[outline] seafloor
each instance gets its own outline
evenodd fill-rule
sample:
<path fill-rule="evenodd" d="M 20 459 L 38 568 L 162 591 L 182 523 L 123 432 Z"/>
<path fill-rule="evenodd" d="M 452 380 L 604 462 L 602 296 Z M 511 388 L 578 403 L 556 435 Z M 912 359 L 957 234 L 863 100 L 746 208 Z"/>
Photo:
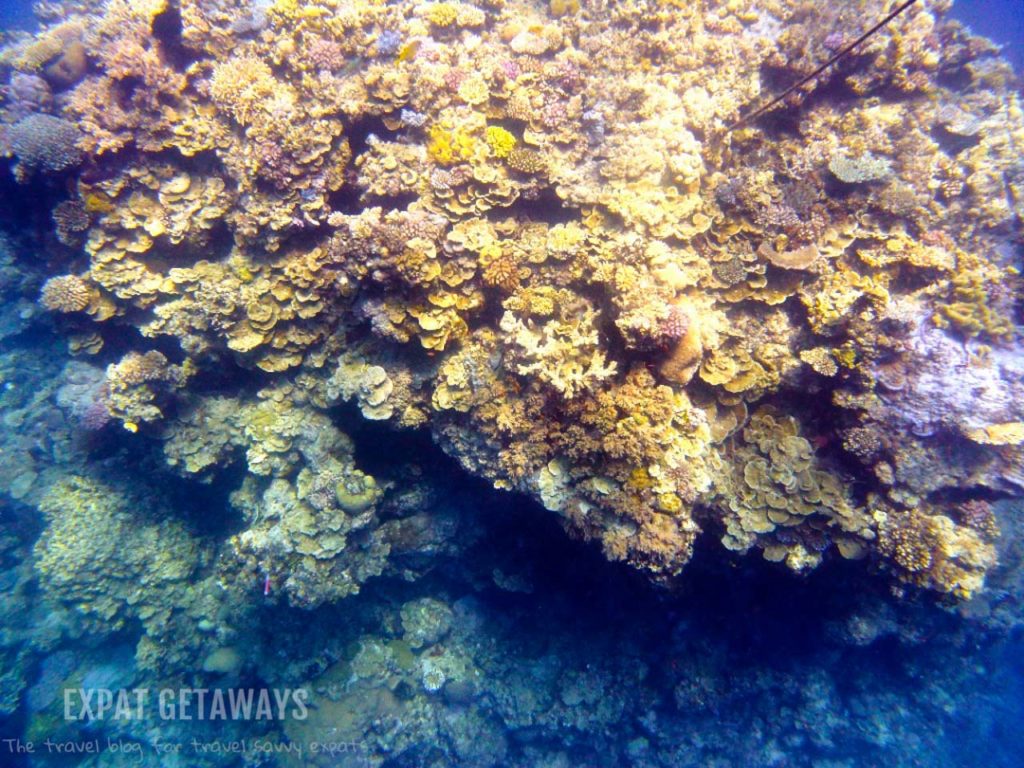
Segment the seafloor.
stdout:
<path fill-rule="evenodd" d="M 6 766 L 677 768 L 685 766 L 1019 766 L 1024 749 L 1024 312 L 1021 287 L 1024 145 L 1021 80 L 996 46 L 955 21 L 945 0 L 915 1 L 855 48 L 860 33 L 904 3 L 632 0 L 425 2 L 318 0 L 74 0 L 35 4 L 38 27 L 0 31 L 0 495 L 0 766 Z M 222 716 L 210 702 L 245 693 L 304 705 Z M 152 693 L 148 707 L 102 710 L 102 695 Z"/>

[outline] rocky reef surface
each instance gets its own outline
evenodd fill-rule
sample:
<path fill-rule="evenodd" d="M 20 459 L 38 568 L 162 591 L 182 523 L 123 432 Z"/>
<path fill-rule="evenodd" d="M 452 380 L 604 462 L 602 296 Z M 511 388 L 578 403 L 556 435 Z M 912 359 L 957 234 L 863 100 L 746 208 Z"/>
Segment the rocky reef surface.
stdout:
<path fill-rule="evenodd" d="M 989 678 L 1020 626 L 1020 498 L 1024 493 L 1024 370 L 1019 239 L 1024 205 L 1024 126 L 1019 79 L 993 46 L 948 18 L 949 2 L 923 0 L 757 121 L 735 124 L 856 38 L 887 3 L 480 0 L 476 3 L 315 0 L 73 0 L 38 4 L 41 28 L 0 36 L 0 151 L 11 159 L 0 177 L 1 489 L 3 722 L 20 734 L 64 733 L 57 692 L 70 683 L 310 686 L 311 717 L 281 726 L 235 722 L 215 735 L 303 745 L 329 734 L 361 751 L 327 756 L 189 754 L 180 765 L 573 765 L 850 764 L 869 752 L 878 763 L 954 765 L 1003 720 L 1012 682 Z M 203 724 L 117 723 L 155 765 L 172 765 L 154 746 L 201 731 Z M 965 711 L 981 718 L 962 745 L 952 743 Z"/>

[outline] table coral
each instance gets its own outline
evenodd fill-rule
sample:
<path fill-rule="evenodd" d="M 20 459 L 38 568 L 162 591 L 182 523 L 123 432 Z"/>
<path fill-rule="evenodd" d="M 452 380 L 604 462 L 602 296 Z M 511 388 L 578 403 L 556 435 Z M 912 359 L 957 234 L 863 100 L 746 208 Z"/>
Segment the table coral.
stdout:
<path fill-rule="evenodd" d="M 17 158 L 15 172 L 19 179 L 26 179 L 37 171 L 55 173 L 67 170 L 79 164 L 84 158 L 78 144 L 83 137 L 75 123 L 50 115 L 41 114 L 32 114 L 20 120 L 9 128 L 6 138 L 10 153 Z"/>
<path fill-rule="evenodd" d="M 821 562 L 822 554 L 835 540 L 839 552 L 862 551 L 865 542 L 875 538 L 866 511 L 854 507 L 849 487 L 819 464 L 810 441 L 800 435 L 797 420 L 764 408 L 754 413 L 741 433 L 742 443 L 723 457 L 725 464 L 715 478 L 716 494 L 725 508 L 723 543 L 727 548 L 742 551 L 758 545 L 767 559 L 784 560 L 794 571 L 812 567 Z"/>

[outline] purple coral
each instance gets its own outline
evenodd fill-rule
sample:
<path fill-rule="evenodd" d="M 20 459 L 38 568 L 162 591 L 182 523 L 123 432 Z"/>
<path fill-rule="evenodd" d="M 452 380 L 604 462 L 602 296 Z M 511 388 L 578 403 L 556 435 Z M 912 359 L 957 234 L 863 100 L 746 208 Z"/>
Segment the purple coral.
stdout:
<path fill-rule="evenodd" d="M 844 34 L 841 32 L 832 32 L 824 39 L 823 44 L 826 49 L 834 52 L 840 50 L 846 42 Z"/>
<path fill-rule="evenodd" d="M 521 73 L 521 69 L 519 65 L 515 60 L 507 59 L 500 64 L 500 70 L 506 79 L 512 81 L 516 80 Z"/>
<path fill-rule="evenodd" d="M 112 418 L 107 403 L 106 397 L 108 393 L 106 385 L 102 391 L 103 397 L 98 398 L 87 407 L 81 414 L 79 423 L 82 428 L 88 431 L 98 431 L 102 429 L 111 422 Z"/>
<path fill-rule="evenodd" d="M 426 123 L 427 117 L 425 114 L 406 108 L 401 110 L 400 114 L 400 118 L 403 124 L 408 126 L 417 128 L 421 127 Z"/>
<path fill-rule="evenodd" d="M 568 113 L 565 103 L 560 101 L 547 101 L 544 105 L 541 114 L 541 120 L 544 126 L 548 128 L 557 128 L 566 124 L 568 117 Z"/>
<path fill-rule="evenodd" d="M 581 117 L 584 130 L 592 144 L 597 144 L 602 142 L 605 136 L 606 130 L 606 124 L 604 116 L 601 112 L 595 109 L 589 109 L 584 112 Z"/>
<path fill-rule="evenodd" d="M 574 62 L 564 61 L 558 65 L 556 81 L 559 87 L 564 91 L 570 93 L 575 93 L 582 89 L 584 82 L 582 71 Z"/>
<path fill-rule="evenodd" d="M 306 51 L 306 58 L 314 67 L 320 70 L 336 71 L 342 68 L 346 61 L 344 52 L 341 45 L 336 41 L 323 38 L 317 38 L 308 47 Z"/>
<path fill-rule="evenodd" d="M 401 35 L 397 31 L 391 30 L 384 30 L 377 39 L 376 46 L 377 52 L 379 56 L 391 56 L 397 53 L 401 47 L 402 41 Z"/>
<path fill-rule="evenodd" d="M 664 345 L 667 346 L 676 342 L 684 336 L 688 329 L 690 324 L 690 320 L 689 316 L 685 310 L 678 306 L 673 305 L 669 310 L 668 316 L 661 321 L 658 330 L 658 334 L 664 341 Z"/>
<path fill-rule="evenodd" d="M 81 361 L 73 361 L 67 365 L 63 374 L 64 382 L 57 392 L 56 399 L 58 406 L 84 429 L 90 431 L 98 431 L 107 425 L 112 419 L 108 408 L 109 388 L 104 370 Z"/>
<path fill-rule="evenodd" d="M 257 176 L 273 184 L 275 188 L 282 190 L 287 188 L 292 182 L 292 165 L 291 160 L 283 148 L 279 145 L 272 142 L 263 142 L 258 145 L 257 154 L 259 161 Z"/>
<path fill-rule="evenodd" d="M 7 122 L 15 123 L 35 113 L 47 111 L 52 104 L 52 92 L 48 83 L 41 76 L 15 71 L 4 91 L 5 100 L 4 117 Z"/>

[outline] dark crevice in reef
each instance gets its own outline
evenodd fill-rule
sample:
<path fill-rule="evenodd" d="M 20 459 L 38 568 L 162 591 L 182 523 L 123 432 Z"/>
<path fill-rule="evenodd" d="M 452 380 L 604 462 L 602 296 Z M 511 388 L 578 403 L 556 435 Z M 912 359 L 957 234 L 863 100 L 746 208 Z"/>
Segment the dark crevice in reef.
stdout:
<path fill-rule="evenodd" d="M 144 81 L 140 76 L 130 75 L 113 81 L 113 94 L 118 101 L 118 107 L 125 112 L 130 112 L 133 108 L 132 100 L 136 90 L 145 85 Z"/>
<path fill-rule="evenodd" d="M 132 322 L 133 318 L 129 314 L 127 323 L 118 323 L 107 329 L 99 329 L 103 334 L 104 344 L 103 348 L 95 359 L 98 362 L 115 362 L 130 352 L 139 350 L 148 351 L 153 350 L 161 352 L 171 364 L 181 364 L 187 358 L 177 339 L 165 336 L 144 337 L 137 327 L 140 323 Z"/>
<path fill-rule="evenodd" d="M 554 189 L 546 187 L 535 197 L 531 198 L 521 197 L 509 208 L 493 208 L 486 215 L 492 219 L 504 219 L 511 213 L 519 219 L 545 223 L 552 225 L 580 220 L 580 210 L 565 205 L 564 201 L 558 196 Z"/>
<path fill-rule="evenodd" d="M 809 94 L 799 89 L 792 95 L 793 103 L 784 101 L 757 119 L 757 125 L 771 137 L 786 134 L 799 135 L 799 123 L 808 111 L 823 103 L 830 102 L 840 105 L 861 101 L 866 97 L 855 92 L 846 82 L 847 76 L 864 67 L 868 59 L 851 57 L 843 64 L 841 71 L 834 71 L 834 66 L 820 76 L 829 79 L 816 87 Z M 764 66 L 761 70 L 763 94 L 762 100 L 747 107 L 743 114 L 749 114 L 782 93 L 802 76 L 787 68 Z M 905 94 L 897 93 L 901 98 Z"/>
<path fill-rule="evenodd" d="M 212 354 L 210 358 L 203 361 L 189 381 L 188 385 L 189 391 L 197 395 L 232 394 L 262 387 L 266 383 L 261 376 L 256 376 L 252 369 L 242 367 L 236 361 L 232 352 L 225 351 Z"/>
<path fill-rule="evenodd" d="M 472 334 L 482 328 L 497 328 L 505 311 L 502 304 L 509 294 L 498 288 L 487 287 L 483 292 L 484 296 L 484 303 L 482 307 L 467 318 L 467 324 Z"/>
<path fill-rule="evenodd" d="M 386 211 L 407 209 L 409 205 L 419 199 L 416 194 L 410 193 L 387 197 L 380 197 L 372 196 L 368 199 L 364 198 L 362 190 L 353 182 L 349 180 L 339 190 L 329 193 L 327 197 L 327 202 L 330 209 L 347 215 L 357 215 L 369 206 L 380 206 Z"/>
<path fill-rule="evenodd" d="M 389 129 L 384 122 L 382 117 L 374 115 L 368 115 L 360 118 L 349 125 L 345 135 L 348 139 L 353 158 L 357 157 L 369 149 L 370 135 L 378 138 L 391 141 L 397 138 L 397 132 Z"/>
<path fill-rule="evenodd" d="M 371 421 L 365 418 L 354 403 L 342 403 L 332 409 L 331 414 L 333 422 L 353 440 L 355 448 L 355 466 L 378 479 L 393 476 L 398 469 L 408 463 L 416 463 L 425 474 L 436 480 L 456 477 L 456 485 L 487 488 L 485 481 L 470 475 L 460 468 L 457 462 L 442 451 L 433 441 L 428 430 L 396 429 L 385 422 Z"/>
<path fill-rule="evenodd" d="M 126 475 L 146 479 L 141 488 L 159 488 L 160 496 L 173 516 L 183 522 L 195 536 L 221 541 L 245 529 L 245 522 L 229 501 L 230 494 L 239 488 L 248 472 L 244 459 L 219 465 L 215 474 L 206 482 L 190 477 L 183 477 L 168 467 L 162 449 L 162 439 L 142 433 L 132 434 L 111 423 L 100 436 L 104 441 L 90 452 L 90 459 L 99 480 L 109 471 L 112 487 L 119 487 Z"/>
<path fill-rule="evenodd" d="M 197 535 L 222 540 L 246 530 L 247 524 L 240 513 L 229 503 L 229 495 L 240 487 L 248 473 L 244 460 L 220 468 L 213 482 L 206 484 L 192 480 L 184 480 L 172 475 L 167 475 L 171 481 L 162 485 L 173 499 L 173 508 Z"/>
<path fill-rule="evenodd" d="M 180 7 L 178 2 L 168 2 L 165 10 L 154 17 L 151 28 L 154 37 L 160 45 L 165 61 L 179 72 L 184 72 L 188 66 L 200 57 L 185 46 L 182 39 L 183 27 Z"/>
<path fill-rule="evenodd" d="M 190 267 L 201 261 L 219 261 L 229 256 L 233 249 L 234 242 L 232 232 L 225 221 L 217 220 L 207 234 L 204 243 L 195 246 L 183 245 L 176 246 L 159 243 L 148 251 L 136 256 L 139 261 L 144 263 L 153 271 L 165 274 L 171 269 L 178 267 Z"/>
<path fill-rule="evenodd" d="M 994 489 L 981 486 L 970 486 L 968 487 L 945 487 L 929 495 L 929 501 L 944 506 L 956 506 L 971 501 L 985 501 L 990 503 L 1003 499 L 1012 498 L 1011 494 L 998 491 Z"/>
<path fill-rule="evenodd" d="M 191 174 L 214 176 L 227 179 L 231 178 L 215 150 L 203 150 L 187 156 L 176 149 L 169 149 L 155 155 L 147 155 L 144 160 L 148 166 L 152 167 L 163 161 Z"/>
<path fill-rule="evenodd" d="M 973 83 L 974 77 L 968 69 L 964 66 L 960 66 L 955 68 L 948 68 L 940 72 L 936 78 L 936 84 L 938 87 L 958 92 L 967 90 Z"/>
<path fill-rule="evenodd" d="M 956 134 L 951 132 L 944 126 L 935 126 L 931 132 L 931 136 L 938 144 L 942 150 L 952 157 L 967 149 L 971 148 L 979 144 L 981 140 L 980 133 L 972 136 Z"/>
<path fill-rule="evenodd" d="M 339 190 L 329 193 L 327 197 L 327 205 L 333 211 L 349 215 L 357 215 L 364 207 L 360 190 L 353 182 L 347 180 Z"/>
<path fill-rule="evenodd" d="M 398 136 L 397 132 L 389 130 L 380 116 L 366 116 L 356 121 L 348 127 L 344 137 L 348 140 L 353 160 L 368 151 L 372 136 L 383 140 L 394 141 Z M 338 190 L 329 194 L 327 200 L 330 209 L 345 214 L 358 215 L 366 206 L 362 191 L 355 182 L 354 164 L 347 173 L 345 184 Z M 417 195 L 411 194 L 375 200 L 374 204 L 380 205 L 387 210 L 397 210 L 404 209 L 417 199 Z"/>
<path fill-rule="evenodd" d="M 36 258 L 44 255 L 43 244 L 53 240 L 51 210 L 54 205 L 66 197 L 65 188 L 70 184 L 71 172 L 48 175 L 36 173 L 25 183 L 17 183 L 8 164 L 0 161 L 0 200 L 3 204 L 0 208 L 0 222 L 18 238 L 31 238 L 37 250 L 32 256 Z"/>

